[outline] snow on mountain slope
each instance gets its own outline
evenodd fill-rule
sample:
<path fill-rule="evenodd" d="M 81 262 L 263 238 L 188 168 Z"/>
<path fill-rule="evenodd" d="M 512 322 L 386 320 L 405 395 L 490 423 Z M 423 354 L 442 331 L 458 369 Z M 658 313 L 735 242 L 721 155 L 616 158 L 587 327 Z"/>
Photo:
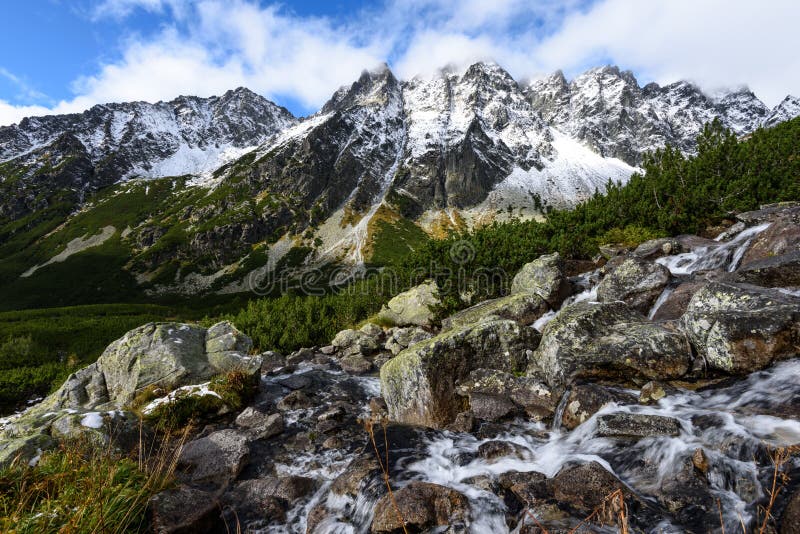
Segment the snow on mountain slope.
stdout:
<path fill-rule="evenodd" d="M 765 119 L 763 123 L 763 127 L 771 127 L 777 125 L 778 123 L 792 119 L 800 115 L 800 98 L 789 95 L 773 109 Z"/>
<path fill-rule="evenodd" d="M 142 102 L 98 105 L 80 114 L 26 118 L 17 125 L 0 128 L 0 161 L 8 161 L 49 145 L 66 132 L 73 134 L 84 146 L 92 163 L 110 166 L 119 179 L 138 177 L 152 178 L 171 175 L 204 173 L 219 167 L 227 158 L 236 157 L 241 149 L 255 146 L 295 123 L 296 119 L 286 110 L 241 87 L 218 98 L 180 97 L 172 101 L 153 104 Z"/>

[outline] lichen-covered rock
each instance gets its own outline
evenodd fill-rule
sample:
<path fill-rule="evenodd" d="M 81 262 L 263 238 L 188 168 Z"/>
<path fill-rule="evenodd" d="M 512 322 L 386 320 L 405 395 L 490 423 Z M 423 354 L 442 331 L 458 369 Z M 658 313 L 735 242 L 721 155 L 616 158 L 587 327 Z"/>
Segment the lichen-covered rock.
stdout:
<path fill-rule="evenodd" d="M 377 351 L 380 347 L 378 337 L 360 330 L 347 329 L 339 332 L 334 338 L 331 343 L 332 346 L 336 347 L 338 356 L 361 355 L 368 356 Z"/>
<path fill-rule="evenodd" d="M 691 365 L 691 352 L 687 339 L 682 333 L 671 331 L 649 321 L 622 302 L 596 303 L 584 301 L 563 308 L 545 327 L 542 336 L 542 341 L 534 355 L 528 374 L 535 377 L 542 375 L 551 387 L 563 386 L 579 378 L 614 379 L 626 382 L 636 377 L 651 379 L 665 379 L 681 377 L 687 373 Z"/>
<path fill-rule="evenodd" d="M 55 447 L 57 443 L 51 436 L 43 433 L 38 433 L 20 437 L 0 439 L 0 468 L 8 467 L 12 462 L 16 461 L 25 464 L 35 463 L 36 459 L 40 456 L 43 451 L 49 450 Z"/>
<path fill-rule="evenodd" d="M 433 281 L 428 281 L 396 296 L 389 301 L 378 314 L 379 320 L 398 326 L 431 326 L 435 318 L 435 309 L 440 303 L 437 284 Z"/>
<path fill-rule="evenodd" d="M 481 419 L 494 420 L 505 416 L 525 413 L 533 420 L 537 421 L 552 418 L 558 400 L 547 385 L 533 378 L 516 376 L 507 372 L 485 369 L 478 369 L 471 372 L 467 378 L 459 383 L 456 390 L 458 394 L 469 398 L 469 404 L 472 414 Z"/>
<path fill-rule="evenodd" d="M 682 322 L 690 340 L 699 355 L 704 358 L 710 368 L 735 374 L 743 374 L 764 368 L 774 362 L 796 356 L 800 350 L 800 298 L 773 290 L 748 285 L 718 282 L 713 282 L 700 290 L 692 297 Z"/>
<path fill-rule="evenodd" d="M 448 330 L 465 326 L 486 320 L 495 319 L 510 319 L 525 325 L 530 325 L 550 310 L 547 303 L 540 295 L 533 293 L 520 293 L 494 299 L 488 300 L 456 313 L 442 321 L 442 330 Z"/>
<path fill-rule="evenodd" d="M 413 345 L 431 338 L 433 334 L 422 328 L 418 327 L 408 327 L 406 328 L 393 328 L 385 344 L 385 349 L 396 355 L 403 350 Z"/>
<path fill-rule="evenodd" d="M 659 264 L 631 258 L 625 261 L 608 274 L 597 287 L 597 297 L 600 302 L 622 301 L 643 314 L 647 314 L 670 280 L 670 273 L 667 268 Z"/>
<path fill-rule="evenodd" d="M 513 279 L 511 289 L 511 294 L 532 293 L 540 296 L 553 308 L 557 308 L 570 293 L 570 286 L 567 278 L 564 273 L 564 262 L 558 253 L 541 256 L 535 260 L 523 266 Z"/>
<path fill-rule="evenodd" d="M 539 335 L 535 330 L 507 320 L 495 320 L 442 333 L 435 337 L 405 350 L 382 366 L 380 374 L 383 394 L 391 419 L 400 422 L 440 428 L 452 422 L 457 414 L 466 409 L 465 399 L 455 394 L 455 385 L 474 369 L 485 368 L 518 373 L 525 368 L 529 352 L 538 345 Z"/>
<path fill-rule="evenodd" d="M 680 425 L 678 420 L 670 417 L 646 414 L 621 413 L 598 415 L 595 435 L 599 437 L 628 438 L 643 438 L 655 436 L 676 436 L 680 434 Z"/>
<path fill-rule="evenodd" d="M 208 330 L 214 333 L 208 344 L 206 329 L 194 325 L 171 323 L 149 323 L 129 332 L 108 346 L 97 362 L 71 375 L 62 387 L 42 402 L 36 409 L 46 411 L 63 408 L 84 409 L 125 407 L 133 401 L 137 393 L 148 387 L 156 387 L 169 392 L 181 386 L 204 382 L 216 375 L 235 370 L 244 372 L 252 376 L 259 374 L 262 362 L 260 356 L 250 356 L 233 348 L 249 348 L 253 343 L 227 323 L 221 323 Z M 206 352 L 210 348 L 215 352 Z"/>
<path fill-rule="evenodd" d="M 800 202 L 781 202 L 772 204 L 762 205 L 759 210 L 740 213 L 736 215 L 736 219 L 744 223 L 749 226 L 753 226 L 767 222 L 771 222 L 777 219 L 786 219 L 796 224 L 800 224 Z"/>
<path fill-rule="evenodd" d="M 606 497 L 618 490 L 628 491 L 625 485 L 615 476 L 597 462 L 593 461 L 578 465 L 568 466 L 561 469 L 552 480 L 552 485 L 554 496 L 559 502 L 567 504 L 573 509 L 582 513 L 590 513 L 603 504 Z"/>
<path fill-rule="evenodd" d="M 117 410 L 107 412 L 64 410 L 53 420 L 49 427 L 50 435 L 61 440 L 67 440 L 82 439 L 98 447 L 107 447 L 113 443 L 115 447 L 125 450 L 131 450 L 137 445 L 140 438 L 140 420 L 134 413 Z"/>
<path fill-rule="evenodd" d="M 405 487 L 394 492 L 394 500 L 389 494 L 380 499 L 376 505 L 371 530 L 373 534 L 388 534 L 402 531 L 404 525 L 416 532 L 425 531 L 438 527 L 465 528 L 469 521 L 469 500 L 456 490 L 435 484 L 420 482 L 412 482 Z"/>

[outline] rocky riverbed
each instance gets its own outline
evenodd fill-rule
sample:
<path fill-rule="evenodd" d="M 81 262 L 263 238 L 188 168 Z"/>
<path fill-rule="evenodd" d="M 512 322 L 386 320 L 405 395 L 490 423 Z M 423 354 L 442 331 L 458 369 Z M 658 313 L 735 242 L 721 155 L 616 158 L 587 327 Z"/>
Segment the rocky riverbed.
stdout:
<path fill-rule="evenodd" d="M 715 240 L 686 236 L 654 240 L 632 250 L 614 249 L 602 266 L 570 278 L 559 255 L 544 256 L 521 269 L 506 297 L 485 302 L 440 321 L 435 318 L 436 290 L 429 283 L 397 297 L 384 311 L 398 326 L 386 329 L 373 324 L 339 333 L 329 346 L 302 349 L 292 354 L 251 354 L 251 341 L 227 322 L 208 329 L 178 324 L 145 325 L 112 344 L 97 363 L 73 375 L 61 389 L 37 405 L 0 423 L 0 463 L 17 458 L 30 462 L 61 438 L 84 434 L 100 442 L 129 448 L 139 435 L 138 416 L 129 409 L 137 393 L 149 388 L 157 393 L 151 404 L 167 404 L 180 395 L 218 396 L 207 383 L 215 375 L 236 370 L 258 382 L 258 392 L 246 408 L 228 411 L 223 398 L 180 451 L 176 487 L 154 497 L 148 510 L 152 527 L 156 532 L 266 532 L 329 533 L 448 532 L 614 532 L 624 524 L 632 532 L 719 532 L 758 531 L 769 508 L 768 532 L 795 533 L 800 526 L 800 418 L 800 206 L 782 205 L 738 215 L 738 223 Z M 778 490 L 771 498 L 777 460 Z"/>

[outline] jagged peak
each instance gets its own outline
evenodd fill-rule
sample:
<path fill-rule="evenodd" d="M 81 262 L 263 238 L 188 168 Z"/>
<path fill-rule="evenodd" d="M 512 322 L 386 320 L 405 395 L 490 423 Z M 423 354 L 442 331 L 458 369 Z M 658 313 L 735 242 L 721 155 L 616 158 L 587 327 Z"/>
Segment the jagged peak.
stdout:
<path fill-rule="evenodd" d="M 381 92 L 385 93 L 398 91 L 400 84 L 387 64 L 383 63 L 372 70 L 363 70 L 359 78 L 349 86 L 344 86 L 338 89 L 319 112 L 323 114 L 362 105 L 373 100 L 370 96 Z"/>

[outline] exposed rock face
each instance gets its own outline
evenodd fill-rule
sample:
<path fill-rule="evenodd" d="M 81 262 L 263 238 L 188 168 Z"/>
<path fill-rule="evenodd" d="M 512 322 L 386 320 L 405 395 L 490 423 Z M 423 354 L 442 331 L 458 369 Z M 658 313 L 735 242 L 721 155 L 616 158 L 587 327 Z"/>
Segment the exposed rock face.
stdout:
<path fill-rule="evenodd" d="M 689 370 L 691 362 L 690 348 L 685 336 L 649 322 L 645 318 L 622 302 L 596 303 L 584 301 L 565 307 L 544 328 L 541 344 L 535 353 L 528 374 L 532 376 L 543 376 L 551 387 L 561 386 L 580 378 L 604 378 L 625 381 L 638 377 L 651 379 L 676 378 L 684 375 Z"/>
<path fill-rule="evenodd" d="M 800 248 L 796 247 L 793 251 L 783 254 L 749 262 L 736 271 L 735 279 L 742 282 L 768 287 L 800 287 Z"/>
<path fill-rule="evenodd" d="M 558 253 L 541 256 L 537 259 L 523 266 L 513 279 L 511 289 L 512 294 L 523 294 L 532 293 L 541 297 L 551 308 L 557 308 L 570 293 L 570 285 L 564 273 L 564 263 Z"/>
<path fill-rule="evenodd" d="M 782 216 L 771 223 L 769 227 L 755 236 L 742 257 L 740 267 L 745 267 L 750 263 L 793 252 L 800 250 L 800 223 L 788 216 Z"/>
<path fill-rule="evenodd" d="M 442 331 L 462 327 L 482 321 L 497 319 L 504 319 L 513 320 L 523 325 L 531 325 L 549 310 L 547 302 L 539 295 L 532 293 L 518 293 L 504 297 L 488 300 L 454 314 L 442 321 Z"/>
<path fill-rule="evenodd" d="M 800 342 L 800 299 L 777 291 L 746 285 L 718 282 L 713 282 L 697 292 L 692 298 L 682 322 L 692 344 L 700 356 L 704 358 L 710 368 L 736 374 L 748 373 L 765 367 L 774 362 L 797 355 Z"/>
<path fill-rule="evenodd" d="M 592 146 L 598 153 L 619 158 L 632 164 L 638 163 L 643 152 L 669 144 L 685 152 L 694 152 L 696 138 L 702 131 L 704 125 L 716 117 L 738 134 L 751 131 L 768 118 L 769 110 L 748 89 L 736 90 L 717 99 L 707 96 L 696 86 L 688 82 L 680 81 L 661 87 L 653 83 L 641 88 L 632 73 L 612 66 L 591 69 L 568 82 L 560 71 L 530 84 L 526 91 L 534 107 L 540 111 L 545 120 Z M 787 116 L 796 109 L 789 103 L 774 112 L 776 118 Z"/>
<path fill-rule="evenodd" d="M 375 505 L 375 515 L 372 523 L 371 532 L 377 534 L 392 534 L 402 531 L 404 525 L 418 531 L 423 531 L 438 527 L 466 527 L 469 522 L 469 504 L 467 499 L 460 493 L 452 489 L 434 484 L 419 482 L 411 482 L 408 486 L 396 491 L 393 496 L 399 510 L 395 510 L 390 496 L 386 495 Z"/>
<path fill-rule="evenodd" d="M 528 377 L 519 377 L 509 373 L 487 369 L 477 369 L 469 374 L 468 378 L 460 382 L 456 390 L 458 394 L 469 398 L 469 407 L 473 416 L 486 420 L 495 420 L 510 415 L 516 415 L 524 413 L 533 420 L 540 420 L 552 417 L 558 400 L 546 385 L 539 381 Z"/>
<path fill-rule="evenodd" d="M 632 259 L 628 259 L 616 268 L 602 280 L 597 289 L 598 300 L 605 302 L 622 301 L 641 313 L 647 314 L 670 280 L 670 273 L 668 269 L 660 264 Z"/>
<path fill-rule="evenodd" d="M 457 414 L 464 410 L 466 403 L 455 392 L 456 383 L 467 376 L 474 369 L 485 368 L 511 372 L 521 372 L 527 364 L 527 353 L 538 345 L 539 335 L 535 330 L 507 320 L 495 320 L 446 332 L 405 350 L 382 366 L 380 374 L 383 394 L 391 419 L 400 422 L 440 428 L 452 422 Z"/>
<path fill-rule="evenodd" d="M 627 413 L 617 413 L 613 414 L 601 415 L 597 417 L 597 428 L 594 434 L 600 437 L 629 438 L 643 438 L 662 435 L 677 436 L 680 432 L 680 426 L 677 420 L 669 417 L 643 414 Z"/>
<path fill-rule="evenodd" d="M 109 403 L 114 407 L 123 407 L 132 401 L 138 392 L 149 386 L 170 391 L 180 386 L 205 382 L 215 375 L 234 370 L 243 371 L 253 376 L 260 372 L 261 360 L 259 356 L 249 356 L 239 349 L 249 349 L 252 345 L 251 341 L 228 323 L 221 323 L 208 330 L 197 326 L 173 323 L 150 323 L 131 331 L 111 344 L 95 363 L 70 376 L 62 387 L 41 404 L 49 409 L 62 408 L 94 408 Z"/>
<path fill-rule="evenodd" d="M 440 302 L 438 295 L 438 289 L 434 281 L 430 281 L 399 294 L 392 298 L 379 314 L 380 319 L 398 326 L 431 326 L 435 318 L 435 308 Z"/>

